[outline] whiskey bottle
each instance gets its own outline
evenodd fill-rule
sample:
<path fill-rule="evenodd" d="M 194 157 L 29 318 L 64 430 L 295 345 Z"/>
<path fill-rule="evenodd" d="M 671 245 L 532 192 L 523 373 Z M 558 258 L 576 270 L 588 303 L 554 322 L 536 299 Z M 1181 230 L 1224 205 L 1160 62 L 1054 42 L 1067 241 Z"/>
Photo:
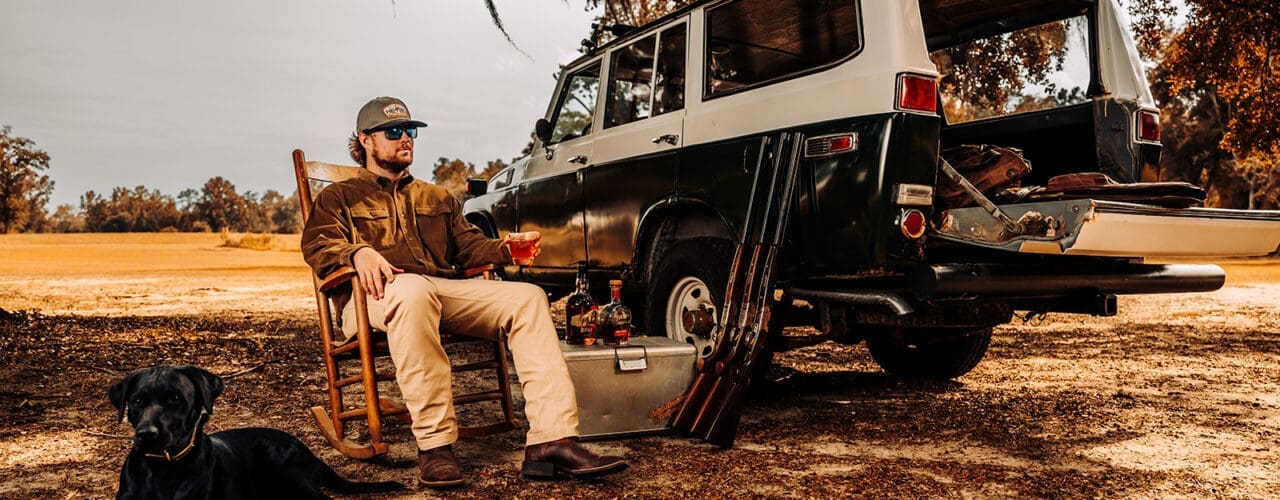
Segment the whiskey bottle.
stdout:
<path fill-rule="evenodd" d="M 629 341 L 632 328 L 632 314 L 630 310 L 621 300 L 622 280 L 610 280 L 610 291 L 611 301 L 600 310 L 600 320 L 598 335 L 602 343 L 610 345 L 626 345 Z"/>
<path fill-rule="evenodd" d="M 587 262 L 579 262 L 578 267 L 575 290 L 567 299 L 565 325 L 565 342 L 569 344 L 582 345 L 593 345 L 596 341 L 596 321 L 597 305 L 589 292 L 589 286 L 587 276 Z"/>

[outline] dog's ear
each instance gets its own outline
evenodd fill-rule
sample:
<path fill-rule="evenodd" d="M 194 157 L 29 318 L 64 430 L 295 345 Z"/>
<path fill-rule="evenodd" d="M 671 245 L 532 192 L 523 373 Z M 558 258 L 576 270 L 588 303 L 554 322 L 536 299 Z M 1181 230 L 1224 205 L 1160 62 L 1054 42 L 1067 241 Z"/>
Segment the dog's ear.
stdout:
<path fill-rule="evenodd" d="M 141 374 L 143 370 L 139 370 L 130 374 L 113 385 L 109 390 L 108 395 L 111 402 L 118 411 L 117 422 L 123 420 L 128 400 L 134 391 L 134 384 L 136 380 Z"/>
<path fill-rule="evenodd" d="M 179 366 L 178 371 L 188 377 L 195 385 L 201 397 L 201 403 L 207 413 L 212 414 L 213 408 L 213 401 L 220 395 L 223 390 L 224 386 L 222 379 L 218 376 L 197 366 Z"/>

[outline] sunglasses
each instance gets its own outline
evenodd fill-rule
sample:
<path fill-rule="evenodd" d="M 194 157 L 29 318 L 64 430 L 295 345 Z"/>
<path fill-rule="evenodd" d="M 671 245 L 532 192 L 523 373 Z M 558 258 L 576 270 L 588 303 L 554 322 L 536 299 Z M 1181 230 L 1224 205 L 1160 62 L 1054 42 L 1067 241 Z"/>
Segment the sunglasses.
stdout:
<path fill-rule="evenodd" d="M 406 134 L 411 138 L 416 139 L 418 135 L 418 127 L 412 127 L 397 126 L 377 130 L 382 132 L 387 140 L 392 140 L 392 141 L 401 139 L 402 135 Z"/>

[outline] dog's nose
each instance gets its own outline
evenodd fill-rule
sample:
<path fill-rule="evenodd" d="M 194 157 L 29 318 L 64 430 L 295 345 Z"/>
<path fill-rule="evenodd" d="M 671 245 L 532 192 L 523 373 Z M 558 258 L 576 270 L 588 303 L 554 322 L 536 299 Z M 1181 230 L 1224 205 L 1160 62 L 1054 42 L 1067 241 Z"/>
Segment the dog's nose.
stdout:
<path fill-rule="evenodd" d="M 153 424 L 146 424 L 135 429 L 135 439 L 139 441 L 149 441 L 159 437 L 159 429 Z"/>

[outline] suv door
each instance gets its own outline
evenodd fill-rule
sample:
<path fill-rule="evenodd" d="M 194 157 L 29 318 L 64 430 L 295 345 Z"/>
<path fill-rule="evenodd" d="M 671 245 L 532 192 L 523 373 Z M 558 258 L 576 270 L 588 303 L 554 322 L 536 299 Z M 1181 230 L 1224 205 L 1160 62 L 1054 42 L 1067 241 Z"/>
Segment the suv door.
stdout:
<path fill-rule="evenodd" d="M 630 264 L 634 256 L 639 218 L 644 209 L 671 195 L 674 191 L 678 152 L 682 145 L 687 41 L 687 23 L 683 21 L 621 46 L 611 52 L 603 113 L 603 125 L 594 142 L 592 167 L 585 171 L 585 212 L 588 255 L 592 267 L 621 268 Z"/>
<path fill-rule="evenodd" d="M 588 163 L 592 150 L 593 132 L 600 84 L 600 60 L 596 59 L 576 68 L 562 79 L 553 113 L 548 119 L 554 125 L 550 139 L 535 150 L 525 170 L 525 180 L 521 185 L 518 201 L 519 231 L 538 231 L 542 233 L 542 252 L 535 261 L 535 267 L 524 269 L 525 276 L 535 280 L 540 275 L 556 274 L 576 268 L 576 263 L 586 259 L 584 234 L 582 174 L 580 169 Z"/>

